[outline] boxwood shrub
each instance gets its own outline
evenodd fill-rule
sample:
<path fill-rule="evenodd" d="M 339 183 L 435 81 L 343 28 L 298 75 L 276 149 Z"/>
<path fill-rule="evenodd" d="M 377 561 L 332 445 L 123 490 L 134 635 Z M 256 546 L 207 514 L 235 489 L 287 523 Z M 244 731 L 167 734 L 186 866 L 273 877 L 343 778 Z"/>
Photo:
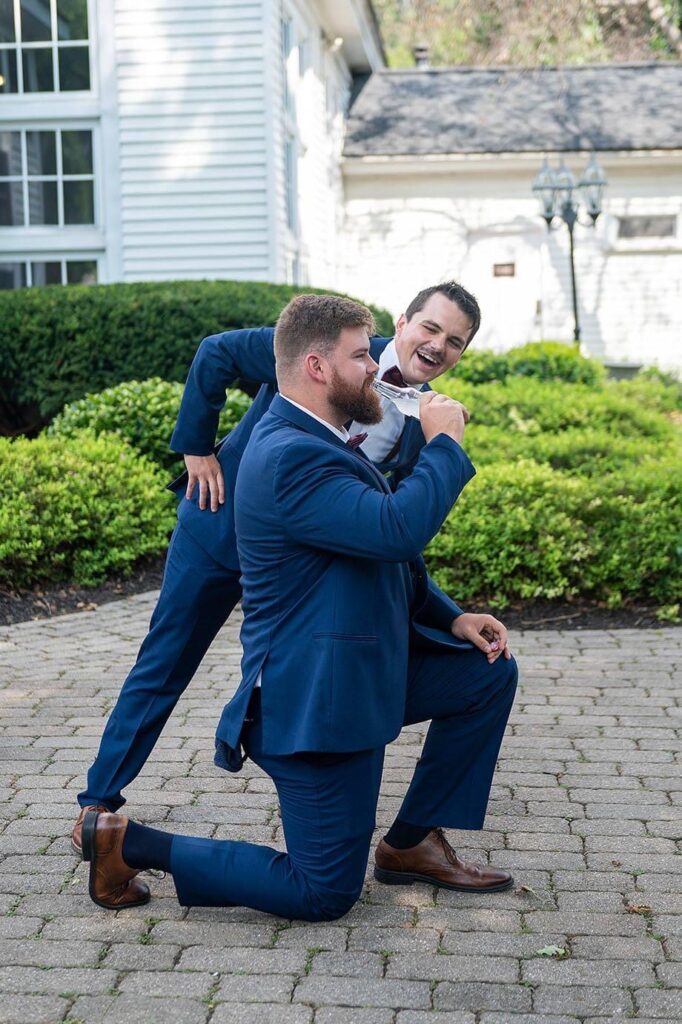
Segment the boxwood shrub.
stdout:
<path fill-rule="evenodd" d="M 0 586 L 20 588 L 46 582 L 68 581 L 89 587 L 116 573 L 127 573 L 139 557 L 163 551 L 175 521 L 175 500 L 164 488 L 166 476 L 150 461 L 140 456 L 131 446 L 115 435 L 103 434 L 98 437 L 84 430 L 68 438 L 43 435 L 34 440 L 0 438 L 0 462 L 3 467 L 3 486 L 0 495 Z"/>
<path fill-rule="evenodd" d="M 682 591 L 682 528 L 680 517 L 682 502 L 682 477 L 679 458 L 670 455 L 657 461 L 647 460 L 621 473 L 592 478 L 588 485 L 589 499 L 580 515 L 588 532 L 592 556 L 582 568 L 578 581 L 584 591 L 617 607 L 627 599 L 648 600 L 661 604 L 679 602 Z"/>
<path fill-rule="evenodd" d="M 49 422 L 67 403 L 125 380 L 157 377 L 183 382 L 197 346 L 204 336 L 233 328 L 274 324 L 283 306 L 302 288 L 258 282 L 206 281 L 165 282 L 38 288 L 0 292 L 0 434 L 34 433 Z M 374 309 L 380 332 L 393 333 L 392 317 L 384 310 Z"/>
<path fill-rule="evenodd" d="M 183 385 L 177 382 L 162 381 L 159 377 L 143 381 L 127 381 L 68 404 L 49 426 L 48 433 L 54 436 L 71 436 L 81 429 L 90 429 L 96 434 L 112 432 L 124 438 L 141 453 L 148 456 L 170 474 L 181 468 L 181 460 L 168 446 L 176 419 L 183 391 Z M 218 437 L 222 437 L 237 424 L 249 407 L 251 399 L 241 391 L 232 389 L 227 392 L 226 403 L 220 417 Z"/>
<path fill-rule="evenodd" d="M 545 463 L 553 468 L 585 476 L 604 475 L 608 473 L 627 473 L 630 468 L 648 460 L 659 459 L 667 453 L 667 445 L 656 440 L 638 437 L 620 437 L 602 429 L 568 429 L 557 433 L 531 434 L 499 427 L 472 424 L 467 428 L 463 447 L 477 467 L 503 461 L 508 463 L 520 459 L 531 459 L 539 463 Z"/>
<path fill-rule="evenodd" d="M 588 597 L 616 606 L 633 599 L 663 604 L 679 598 L 682 587 L 682 548 L 679 523 L 682 481 L 675 458 L 646 461 L 624 473 L 582 477 L 564 473 L 526 459 L 512 464 L 500 462 L 484 466 L 462 494 L 440 532 L 427 548 L 427 560 L 437 581 L 457 599 L 487 601 L 502 606 L 517 599 Z"/>
<path fill-rule="evenodd" d="M 619 437 L 640 437 L 669 442 L 676 435 L 675 424 L 670 416 L 633 398 L 631 393 L 619 386 L 610 384 L 597 388 L 558 381 L 548 382 L 530 378 L 510 377 L 504 382 L 474 385 L 455 376 L 436 381 L 439 390 L 463 402 L 472 414 L 472 424 L 482 424 L 529 435 L 555 433 L 572 428 L 605 430 Z"/>
<path fill-rule="evenodd" d="M 502 606 L 515 599 L 549 598 L 564 597 L 576 592 L 575 571 L 590 555 L 587 532 L 578 515 L 588 493 L 585 480 L 566 476 L 527 459 L 513 465 L 498 463 L 485 466 L 466 487 L 440 531 L 427 548 L 427 563 L 437 582 L 456 600 L 476 599 Z"/>
<path fill-rule="evenodd" d="M 552 341 L 530 343 L 516 347 L 500 354 L 477 349 L 475 341 L 461 361 L 456 370 L 457 378 L 479 384 L 494 381 L 503 381 L 512 376 L 534 377 L 547 381 L 563 381 L 571 383 L 580 383 L 595 386 L 605 379 L 605 370 L 598 361 L 581 356 L 577 348 L 572 345 Z"/>

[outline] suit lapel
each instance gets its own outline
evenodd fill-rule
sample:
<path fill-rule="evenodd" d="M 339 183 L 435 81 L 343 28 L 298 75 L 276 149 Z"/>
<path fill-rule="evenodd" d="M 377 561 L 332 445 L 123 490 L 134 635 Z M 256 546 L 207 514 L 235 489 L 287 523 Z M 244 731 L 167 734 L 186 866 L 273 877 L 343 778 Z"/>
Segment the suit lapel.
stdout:
<path fill-rule="evenodd" d="M 382 474 L 367 457 L 359 449 L 355 450 L 351 448 L 323 424 L 302 410 L 293 405 L 278 393 L 270 404 L 270 412 L 328 443 L 338 447 L 352 457 L 360 459 L 364 466 L 369 469 L 373 477 L 379 484 L 383 491 L 390 494 L 390 489 Z"/>

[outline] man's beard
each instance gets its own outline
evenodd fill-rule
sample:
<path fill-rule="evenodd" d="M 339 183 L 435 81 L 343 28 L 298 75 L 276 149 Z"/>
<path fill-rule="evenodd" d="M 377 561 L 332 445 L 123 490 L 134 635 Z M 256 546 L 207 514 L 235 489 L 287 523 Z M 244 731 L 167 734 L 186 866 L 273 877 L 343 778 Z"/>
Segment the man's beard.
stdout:
<path fill-rule="evenodd" d="M 332 366 L 332 379 L 328 394 L 328 402 L 348 419 L 367 425 L 377 424 L 381 421 L 383 414 L 379 395 L 372 387 L 373 378 L 367 378 L 366 382 L 359 388 L 344 382 Z"/>

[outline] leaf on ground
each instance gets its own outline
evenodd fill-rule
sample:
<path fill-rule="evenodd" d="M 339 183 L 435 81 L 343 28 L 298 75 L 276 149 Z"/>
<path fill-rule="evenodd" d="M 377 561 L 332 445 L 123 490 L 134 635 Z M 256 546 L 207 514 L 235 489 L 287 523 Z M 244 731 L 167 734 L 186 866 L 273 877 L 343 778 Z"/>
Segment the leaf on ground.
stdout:
<path fill-rule="evenodd" d="M 549 945 L 536 951 L 536 955 L 540 956 L 551 957 L 559 959 L 567 957 L 568 953 L 565 947 L 560 947 L 556 945 Z"/>
<path fill-rule="evenodd" d="M 542 902 L 543 898 L 536 890 L 531 887 L 527 885 L 523 884 L 515 889 L 515 895 L 523 895 L 527 894 L 533 896 L 538 900 Z"/>
<path fill-rule="evenodd" d="M 651 913 L 651 906 L 644 904 L 627 904 L 625 908 L 627 913 L 642 915 L 647 915 Z"/>

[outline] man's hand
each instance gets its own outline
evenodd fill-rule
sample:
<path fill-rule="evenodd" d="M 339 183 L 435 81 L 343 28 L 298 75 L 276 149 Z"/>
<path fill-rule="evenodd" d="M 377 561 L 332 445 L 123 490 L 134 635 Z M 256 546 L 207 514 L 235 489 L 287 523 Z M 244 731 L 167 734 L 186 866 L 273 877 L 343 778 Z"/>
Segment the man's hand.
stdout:
<path fill-rule="evenodd" d="M 453 620 L 451 627 L 452 634 L 459 639 L 466 640 L 472 643 L 486 654 L 487 660 L 491 665 L 502 653 L 506 659 L 510 659 L 512 655 L 508 645 L 508 635 L 506 627 L 498 620 L 491 615 L 487 614 L 464 613 Z"/>
<path fill-rule="evenodd" d="M 460 403 L 439 393 L 433 392 L 427 392 L 420 397 L 420 419 L 423 432 L 427 442 L 431 441 L 438 433 L 444 433 L 459 443 L 463 440 L 465 426 L 469 419 L 468 410 Z"/>
<path fill-rule="evenodd" d="M 212 454 L 207 456 L 185 455 L 184 459 L 188 473 L 188 481 L 185 498 L 190 499 L 197 483 L 199 487 L 199 506 L 203 511 L 207 506 L 207 498 L 210 494 L 210 505 L 211 511 L 216 512 L 220 504 L 224 504 L 224 481 L 222 471 L 218 459 Z"/>

